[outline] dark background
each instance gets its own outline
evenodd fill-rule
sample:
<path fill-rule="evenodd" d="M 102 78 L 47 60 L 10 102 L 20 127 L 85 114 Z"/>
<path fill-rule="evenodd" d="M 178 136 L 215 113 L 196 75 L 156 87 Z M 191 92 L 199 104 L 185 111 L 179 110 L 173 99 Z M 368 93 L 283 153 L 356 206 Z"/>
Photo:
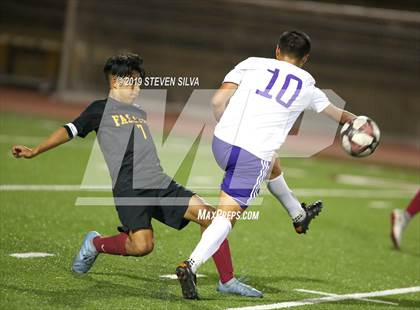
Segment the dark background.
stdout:
<path fill-rule="evenodd" d="M 386 139 L 418 144 L 420 101 L 420 1 L 326 1 L 310 2 L 294 1 L 234 1 L 175 1 L 163 0 L 145 1 L 87 0 L 83 1 L 25 0 L 21 1 L 3 0 L 0 5 L 0 84 L 33 89 L 57 95 L 81 97 L 106 91 L 106 87 L 102 72 L 103 62 L 112 54 L 129 51 L 138 53 L 143 57 L 148 76 L 199 76 L 201 88 L 217 88 L 226 73 L 238 62 L 250 56 L 273 57 L 276 38 L 282 31 L 292 28 L 302 29 L 312 37 L 313 45 L 310 60 L 306 68 L 316 79 L 319 87 L 333 90 L 347 102 L 347 108 L 356 114 L 369 115 L 379 123 Z M 193 88 L 169 88 L 168 98 L 173 106 L 182 105 L 187 99 Z M 343 6 L 343 3 L 357 6 L 358 10 L 353 6 Z"/>

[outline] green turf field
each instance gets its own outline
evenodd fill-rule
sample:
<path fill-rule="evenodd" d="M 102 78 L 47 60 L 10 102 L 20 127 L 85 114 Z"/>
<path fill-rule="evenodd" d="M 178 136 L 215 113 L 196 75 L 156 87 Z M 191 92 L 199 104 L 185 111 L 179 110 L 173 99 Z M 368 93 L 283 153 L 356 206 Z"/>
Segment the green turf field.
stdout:
<path fill-rule="evenodd" d="M 392 208 L 403 207 L 408 203 L 412 191 L 403 189 L 406 184 L 419 185 L 418 171 L 362 164 L 356 162 L 321 159 L 285 159 L 282 163 L 290 186 L 302 194 L 307 190 L 322 189 L 338 195 L 315 196 L 300 196 L 301 200 L 311 201 L 320 198 L 324 200 L 325 209 L 312 225 L 308 235 L 300 236 L 295 233 L 285 212 L 263 189 L 264 203 L 251 209 L 260 211 L 259 221 L 239 221 L 230 237 L 230 241 L 236 274 L 266 294 L 262 300 L 222 295 L 216 292 L 217 273 L 211 260 L 199 270 L 207 277 L 198 279 L 199 292 L 204 300 L 198 301 L 182 300 L 177 280 L 163 279 L 159 275 L 173 274 L 177 262 L 188 257 L 199 238 L 199 227 L 194 224 L 179 232 L 154 222 L 156 243 L 154 253 L 141 258 L 100 255 L 89 275 L 77 276 L 70 272 L 71 261 L 86 231 L 96 230 L 103 234 L 113 234 L 118 223 L 118 217 L 112 206 L 75 206 L 76 197 L 102 195 L 109 196 L 109 193 L 66 191 L 1 191 L 0 212 L 1 237 L 0 248 L 1 279 L 0 288 L 0 309 L 50 309 L 73 308 L 122 309 L 219 309 L 270 304 L 324 296 L 295 290 L 303 289 L 335 294 L 351 294 L 420 286 L 420 217 L 415 218 L 406 230 L 401 251 L 392 250 L 389 236 L 389 215 Z M 12 184 L 81 184 L 94 139 L 92 134 L 87 140 L 78 139 L 51 152 L 30 160 L 14 160 L 9 150 L 13 143 L 24 143 L 30 146 L 62 123 L 2 113 L 0 120 L 1 185 Z M 389 304 L 354 299 L 301 306 L 306 309 L 420 309 L 420 292 L 373 298 Z M 221 175 L 209 154 L 201 154 L 191 177 L 193 188 L 200 194 L 200 186 L 209 180 L 217 183 Z M 365 176 L 395 182 L 395 186 L 385 184 L 362 186 L 338 183 L 336 178 L 339 174 Z M 174 156 L 180 156 L 186 139 L 180 137 L 174 142 L 172 149 L 161 156 L 163 166 L 172 172 L 175 168 L 171 166 Z M 54 253 L 53 257 L 17 259 L 10 253 L 41 252 Z M 373 194 L 368 199 L 348 194 L 349 190 Z M 212 196 L 217 193 L 203 187 L 201 193 Z M 386 198 L 380 197 L 380 193 L 390 193 Z M 185 179 L 185 174 L 180 173 L 180 178 Z M 344 197 L 339 196 L 341 189 Z"/>

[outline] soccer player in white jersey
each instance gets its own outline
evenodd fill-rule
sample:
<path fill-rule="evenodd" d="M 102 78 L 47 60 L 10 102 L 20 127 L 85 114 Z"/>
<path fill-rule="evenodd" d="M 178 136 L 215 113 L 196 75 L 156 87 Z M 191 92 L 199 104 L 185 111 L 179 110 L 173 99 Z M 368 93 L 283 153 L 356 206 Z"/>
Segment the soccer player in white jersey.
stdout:
<path fill-rule="evenodd" d="M 356 116 L 333 105 L 322 91 L 316 87 L 314 78 L 306 71 L 301 68 L 308 59 L 311 44 L 309 36 L 299 31 L 286 31 L 280 35 L 275 52 L 275 59 L 252 57 L 241 62 L 227 75 L 212 101 L 214 113 L 218 123 L 215 129 L 213 143 L 213 153 L 218 165 L 226 171 L 221 186 L 218 214 L 204 233 L 188 260 L 180 264 L 176 270 L 184 298 L 198 299 L 195 274 L 200 266 L 209 259 L 227 237 L 236 221 L 237 215 L 244 211 L 250 203 L 258 194 L 261 183 L 268 178 L 268 189 L 285 207 L 294 221 L 295 228 L 298 233 L 306 232 L 309 223 L 320 211 L 322 204 L 317 202 L 308 207 L 302 207 L 285 182 L 278 161 L 273 159 L 276 152 L 284 142 L 295 121 L 304 110 L 309 109 L 324 113 L 341 124 L 353 119 Z M 223 286 L 218 289 L 223 291 Z M 271 172 L 270 166 L 274 166 Z"/>

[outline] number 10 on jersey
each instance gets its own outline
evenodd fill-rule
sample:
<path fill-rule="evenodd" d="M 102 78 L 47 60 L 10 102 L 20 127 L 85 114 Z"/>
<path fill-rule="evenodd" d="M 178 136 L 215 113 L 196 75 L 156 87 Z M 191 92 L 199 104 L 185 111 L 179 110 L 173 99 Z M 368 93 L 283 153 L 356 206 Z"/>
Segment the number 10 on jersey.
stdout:
<path fill-rule="evenodd" d="M 281 89 L 275 98 L 278 103 L 287 108 L 290 107 L 299 94 L 301 90 L 302 86 L 302 80 L 298 77 L 292 74 L 286 74 L 285 80 Z M 280 70 L 278 69 L 271 70 L 267 69 L 271 74 L 272 72 L 272 77 L 264 91 L 256 90 L 257 94 L 267 98 L 272 99 L 270 92 L 273 86 L 278 79 Z M 292 96 L 286 101 L 284 101 L 288 98 L 284 98 L 285 93 L 289 85 L 291 80 L 296 80 L 297 84 L 296 88 Z"/>

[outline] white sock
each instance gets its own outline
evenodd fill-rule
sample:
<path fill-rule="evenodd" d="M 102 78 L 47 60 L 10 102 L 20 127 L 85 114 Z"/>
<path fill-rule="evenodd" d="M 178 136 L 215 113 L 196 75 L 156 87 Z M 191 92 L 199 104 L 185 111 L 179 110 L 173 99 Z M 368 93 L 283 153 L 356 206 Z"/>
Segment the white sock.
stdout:
<path fill-rule="evenodd" d="M 294 222 L 298 220 L 303 220 L 306 216 L 306 214 L 300 203 L 297 199 L 293 194 L 293 193 L 288 186 L 283 176 L 283 173 L 281 173 L 280 176 L 268 181 L 267 187 L 272 194 L 283 206 L 287 211 Z"/>
<path fill-rule="evenodd" d="M 411 219 L 411 215 L 406 211 L 408 210 L 404 210 L 403 214 L 405 221 L 405 225 L 407 225 Z"/>
<path fill-rule="evenodd" d="M 213 255 L 217 251 L 224 240 L 225 240 L 232 228 L 231 223 L 226 217 L 218 215 L 214 218 L 212 222 L 203 233 L 201 239 L 192 253 L 188 261 L 193 272 L 196 273 L 197 269 Z"/>

